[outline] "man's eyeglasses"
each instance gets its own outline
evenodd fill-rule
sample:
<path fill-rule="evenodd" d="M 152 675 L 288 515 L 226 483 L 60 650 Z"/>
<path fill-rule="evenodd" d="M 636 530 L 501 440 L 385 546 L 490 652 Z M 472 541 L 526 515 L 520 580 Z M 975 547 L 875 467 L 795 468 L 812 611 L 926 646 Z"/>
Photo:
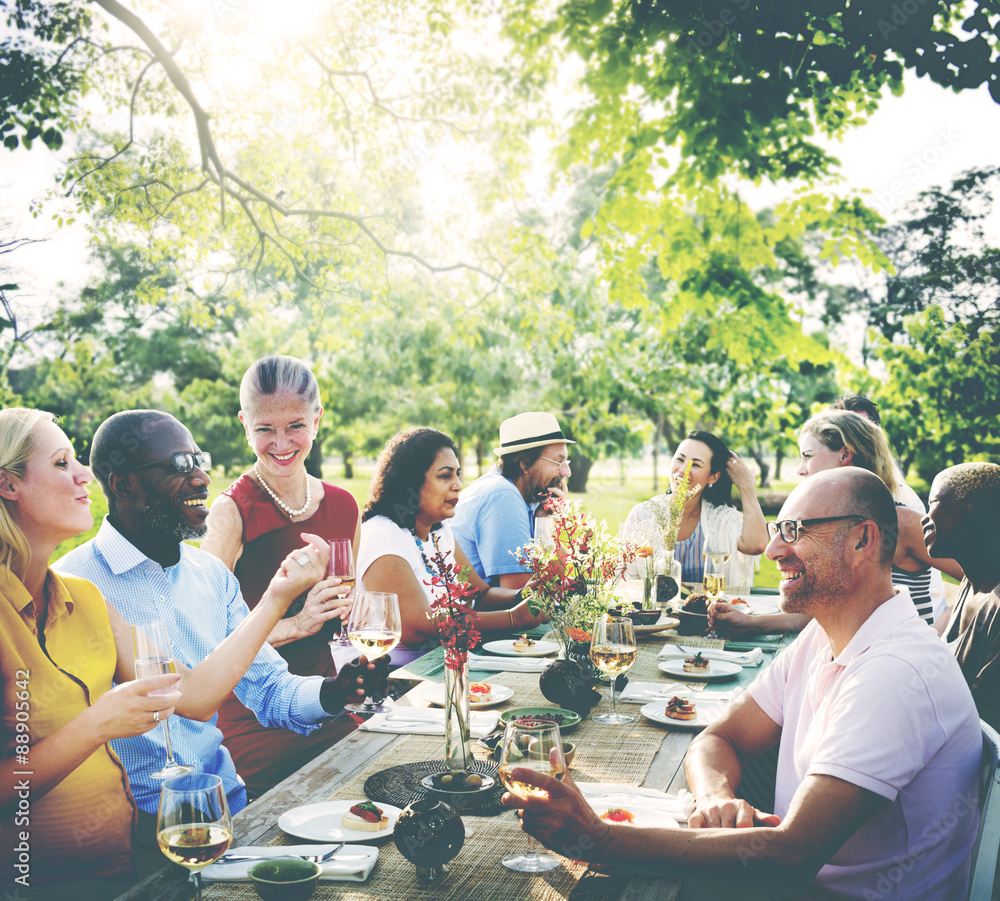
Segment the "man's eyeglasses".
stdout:
<path fill-rule="evenodd" d="M 774 538 L 780 533 L 782 540 L 790 544 L 797 540 L 800 528 L 821 524 L 853 519 L 864 521 L 867 517 L 856 514 L 848 514 L 839 516 L 808 519 L 804 520 L 785 520 L 765 523 L 770 539 Z"/>
<path fill-rule="evenodd" d="M 146 463 L 133 467 L 133 471 L 156 465 L 165 464 L 171 464 L 178 473 L 191 473 L 196 466 L 207 472 L 212 466 L 211 453 L 205 452 L 192 453 L 188 452 L 178 452 L 167 458 Z"/>
<path fill-rule="evenodd" d="M 552 463 L 556 465 L 560 468 L 565 467 L 569 468 L 571 464 L 571 460 L 568 458 L 564 460 L 560 461 L 549 458 L 541 455 L 539 459 L 545 460 Z"/>

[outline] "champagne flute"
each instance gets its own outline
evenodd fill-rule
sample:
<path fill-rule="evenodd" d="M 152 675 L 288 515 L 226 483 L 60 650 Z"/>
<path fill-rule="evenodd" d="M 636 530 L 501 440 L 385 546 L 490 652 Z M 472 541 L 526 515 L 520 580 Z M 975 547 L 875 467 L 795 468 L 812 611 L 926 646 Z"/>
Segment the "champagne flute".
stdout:
<path fill-rule="evenodd" d="M 719 600 L 722 596 L 726 589 L 726 575 L 727 565 L 730 555 L 716 550 L 710 550 L 704 554 L 703 592 L 713 600 Z M 707 638 L 715 639 L 719 637 L 713 628 L 706 634 Z"/>
<path fill-rule="evenodd" d="M 350 643 L 370 661 L 386 656 L 397 645 L 401 637 L 401 621 L 397 595 L 390 593 L 363 591 L 357 594 L 351 612 L 347 632 Z M 349 709 L 364 713 L 380 713 L 391 709 L 378 702 L 383 699 L 374 699 L 370 701 L 366 698 L 364 703 L 346 705 Z"/>
<path fill-rule="evenodd" d="M 232 839 L 232 825 L 226 797 L 220 776 L 198 772 L 168 779 L 162 786 L 157 816 L 157 841 L 161 850 L 169 860 L 189 869 L 196 888 L 196 900 L 201 901 L 201 884 L 200 871 L 223 855 L 230 846 Z"/>
<path fill-rule="evenodd" d="M 617 714 L 615 700 L 615 683 L 617 676 L 627 671 L 635 662 L 637 655 L 637 646 L 631 618 L 603 616 L 595 620 L 592 635 L 590 657 L 596 668 L 610 676 L 612 708 L 612 712 L 591 718 L 594 722 L 617 725 L 631 723 L 636 719 L 632 716 Z"/>
<path fill-rule="evenodd" d="M 329 539 L 330 557 L 327 573 L 327 578 L 339 578 L 343 584 L 350 584 L 353 593 L 356 583 L 355 563 L 352 542 L 350 538 Z M 339 641 L 341 645 L 346 646 L 350 644 L 347 632 L 346 624 L 341 620 Z M 350 591 L 347 596 L 351 596 Z"/>
<path fill-rule="evenodd" d="M 512 775 L 514 769 L 521 767 L 545 773 L 560 781 L 564 779 L 567 771 L 559 726 L 555 723 L 542 723 L 535 725 L 519 724 L 513 721 L 506 724 L 499 760 L 499 776 L 504 785 L 512 794 L 524 797 L 544 797 L 548 793 L 536 786 L 515 780 Z M 529 834 L 527 847 L 524 852 L 507 855 L 501 861 L 504 866 L 517 872 L 534 873 L 548 871 L 560 865 L 559 859 L 546 852 L 540 853 L 535 850 L 533 839 Z"/>
<path fill-rule="evenodd" d="M 153 620 L 146 623 L 132 626 L 132 632 L 136 678 L 140 679 L 163 674 L 175 674 L 177 670 L 165 623 L 161 620 Z M 152 779 L 166 779 L 192 772 L 194 767 L 178 763 L 174 757 L 167 719 L 162 719 L 160 723 L 163 733 L 167 761 L 161 769 L 151 774 Z M 172 688 L 167 690 L 162 689 L 151 694 L 163 694 L 176 690 Z"/>

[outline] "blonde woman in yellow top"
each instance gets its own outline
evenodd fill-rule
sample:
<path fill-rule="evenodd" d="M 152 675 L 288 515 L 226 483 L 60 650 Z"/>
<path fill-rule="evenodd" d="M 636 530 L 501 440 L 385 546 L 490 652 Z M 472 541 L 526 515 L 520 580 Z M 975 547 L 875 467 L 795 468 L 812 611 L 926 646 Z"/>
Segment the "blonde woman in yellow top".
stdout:
<path fill-rule="evenodd" d="M 93 475 L 76 459 L 70 441 L 47 412 L 19 408 L 0 411 L 0 865 L 4 874 L 3 887 L 33 899 L 54 880 L 72 880 L 73 898 L 106 897 L 135 880 L 131 838 L 136 813 L 124 769 L 108 744 L 110 739 L 145 733 L 174 712 L 207 721 L 254 657 L 287 605 L 326 570 L 325 548 L 319 541 L 293 553 L 310 564 L 282 567 L 270 587 L 270 602 L 260 604 L 243 625 L 196 669 L 135 681 L 130 628 L 89 581 L 55 574 L 47 564 L 57 544 L 89 529 L 93 523 L 88 487 Z"/>

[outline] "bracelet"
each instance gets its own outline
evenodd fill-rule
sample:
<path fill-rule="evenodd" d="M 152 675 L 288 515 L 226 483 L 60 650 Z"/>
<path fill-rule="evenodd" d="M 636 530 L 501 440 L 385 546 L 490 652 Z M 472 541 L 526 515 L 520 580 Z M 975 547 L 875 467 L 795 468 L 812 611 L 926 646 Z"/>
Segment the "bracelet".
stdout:
<path fill-rule="evenodd" d="M 512 632 L 514 629 L 513 617 L 512 610 L 508 608 L 508 612 L 510 623 L 510 628 Z"/>

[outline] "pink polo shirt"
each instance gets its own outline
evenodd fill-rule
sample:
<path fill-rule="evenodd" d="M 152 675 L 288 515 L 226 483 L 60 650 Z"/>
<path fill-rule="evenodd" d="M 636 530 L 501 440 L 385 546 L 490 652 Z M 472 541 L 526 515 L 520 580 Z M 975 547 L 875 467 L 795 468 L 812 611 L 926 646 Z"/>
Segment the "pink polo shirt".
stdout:
<path fill-rule="evenodd" d="M 904 591 L 878 607 L 834 660 L 826 634 L 814 620 L 755 682 L 749 690 L 756 703 L 782 728 L 777 775 L 775 813 L 784 818 L 801 781 L 809 774 L 831 775 L 887 798 L 893 803 L 861 827 L 819 872 L 808 898 L 851 898 L 893 901 L 921 899 L 964 899 L 967 887 L 970 852 L 978 830 L 978 774 L 983 751 L 978 714 L 958 664 L 944 643 L 921 619 Z"/>

